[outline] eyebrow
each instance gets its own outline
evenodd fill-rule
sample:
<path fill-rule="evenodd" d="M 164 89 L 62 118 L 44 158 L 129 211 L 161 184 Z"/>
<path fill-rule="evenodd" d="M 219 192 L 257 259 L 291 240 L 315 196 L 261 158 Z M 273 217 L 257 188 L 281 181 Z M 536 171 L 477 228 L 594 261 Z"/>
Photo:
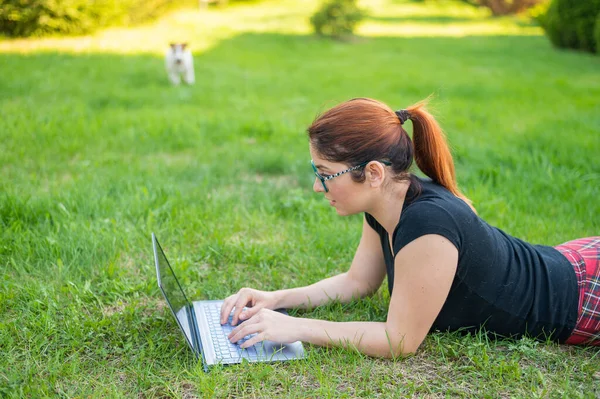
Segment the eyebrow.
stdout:
<path fill-rule="evenodd" d="M 322 169 L 328 171 L 329 171 L 331 170 L 327 167 L 319 164 L 315 164 L 315 167 L 318 169 Z"/>

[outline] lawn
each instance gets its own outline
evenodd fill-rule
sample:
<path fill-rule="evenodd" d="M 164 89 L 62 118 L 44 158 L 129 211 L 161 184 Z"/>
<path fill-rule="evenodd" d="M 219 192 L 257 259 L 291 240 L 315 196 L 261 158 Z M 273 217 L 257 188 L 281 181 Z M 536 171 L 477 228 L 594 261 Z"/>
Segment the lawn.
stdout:
<path fill-rule="evenodd" d="M 392 361 L 369 358 L 351 351 L 306 346 L 308 359 L 295 362 L 218 367 L 206 374 L 187 348 L 157 289 L 150 238 L 154 231 L 193 299 L 222 298 L 245 286 L 268 290 L 305 285 L 348 269 L 361 233 L 361 215 L 339 218 L 321 195 L 313 194 L 306 128 L 320 111 L 352 97 L 374 97 L 400 109 L 433 94 L 432 107 L 453 147 L 460 186 L 486 221 L 533 243 L 553 245 L 578 237 L 600 235 L 600 56 L 553 49 L 538 27 L 521 18 L 493 18 L 460 2 L 364 1 L 371 14 L 351 42 L 324 41 L 311 35 L 308 20 L 318 1 L 267 0 L 233 3 L 225 8 L 177 10 L 156 22 L 134 28 L 112 28 L 87 37 L 0 40 L 0 397 L 444 397 L 596 397 L 600 395 L 600 350 L 570 347 L 530 340 L 490 340 L 484 335 L 430 334 L 414 357 Z M 375 297 L 345 305 L 337 303 L 310 311 L 292 311 L 292 315 L 333 320 L 385 320 L 389 297 L 385 283 Z M 196 85 L 171 87 L 164 71 L 162 54 L 169 41 L 188 40 L 195 54 Z"/>

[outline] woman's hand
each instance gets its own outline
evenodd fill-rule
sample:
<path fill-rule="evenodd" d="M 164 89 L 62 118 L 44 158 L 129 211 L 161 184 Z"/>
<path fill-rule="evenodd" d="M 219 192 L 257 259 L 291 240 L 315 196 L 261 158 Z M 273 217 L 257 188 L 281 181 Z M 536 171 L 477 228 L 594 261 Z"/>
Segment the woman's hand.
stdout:
<path fill-rule="evenodd" d="M 262 309 L 275 309 L 277 302 L 277 295 L 273 292 L 261 291 L 249 288 L 242 288 L 239 292 L 226 298 L 221 308 L 221 324 L 227 323 L 231 311 L 235 308 L 231 325 L 236 325 L 239 320 L 245 320 L 249 319 Z"/>
<path fill-rule="evenodd" d="M 236 343 L 247 335 L 257 334 L 239 346 L 243 349 L 247 348 L 261 341 L 268 340 L 283 344 L 297 341 L 301 338 L 299 337 L 300 329 L 298 325 L 298 319 L 269 309 L 263 308 L 250 318 L 242 323 L 231 332 L 228 337 L 232 343 Z"/>

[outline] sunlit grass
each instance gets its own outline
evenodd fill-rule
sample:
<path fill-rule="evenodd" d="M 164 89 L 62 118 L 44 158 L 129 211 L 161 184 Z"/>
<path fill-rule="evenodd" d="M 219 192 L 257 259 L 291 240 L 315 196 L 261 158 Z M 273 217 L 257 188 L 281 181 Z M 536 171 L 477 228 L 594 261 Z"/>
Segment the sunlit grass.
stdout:
<path fill-rule="evenodd" d="M 280 1 L 270 0 L 261 2 L 235 3 L 228 7 L 190 8 L 175 11 L 152 23 L 132 28 L 110 28 L 85 37 L 60 37 L 36 39 L 0 39 L 0 51 L 11 52 L 29 52 L 43 50 L 56 50 L 74 52 L 145 53 L 162 54 L 169 42 L 189 41 L 195 53 L 206 51 L 220 42 L 244 32 L 296 34 L 300 35 L 313 34 L 309 19 L 320 3 L 315 0 L 296 1 L 288 0 Z M 429 7 L 409 2 L 391 2 L 383 0 L 363 0 L 361 4 L 368 12 L 370 16 L 358 27 L 357 34 L 361 36 L 438 37 L 457 37 L 475 35 L 542 35 L 542 30 L 522 17 L 491 18 L 489 11 L 483 8 L 478 9 L 453 1 L 442 0 L 428 3 Z"/>

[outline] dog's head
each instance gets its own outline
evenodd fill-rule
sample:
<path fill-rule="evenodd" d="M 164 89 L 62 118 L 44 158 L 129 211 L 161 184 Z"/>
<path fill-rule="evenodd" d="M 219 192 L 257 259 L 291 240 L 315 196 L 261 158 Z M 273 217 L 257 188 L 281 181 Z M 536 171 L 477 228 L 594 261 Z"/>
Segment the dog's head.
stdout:
<path fill-rule="evenodd" d="M 187 43 L 170 43 L 170 48 L 173 55 L 174 62 L 177 64 L 182 64 L 183 60 L 184 53 L 188 45 Z"/>

